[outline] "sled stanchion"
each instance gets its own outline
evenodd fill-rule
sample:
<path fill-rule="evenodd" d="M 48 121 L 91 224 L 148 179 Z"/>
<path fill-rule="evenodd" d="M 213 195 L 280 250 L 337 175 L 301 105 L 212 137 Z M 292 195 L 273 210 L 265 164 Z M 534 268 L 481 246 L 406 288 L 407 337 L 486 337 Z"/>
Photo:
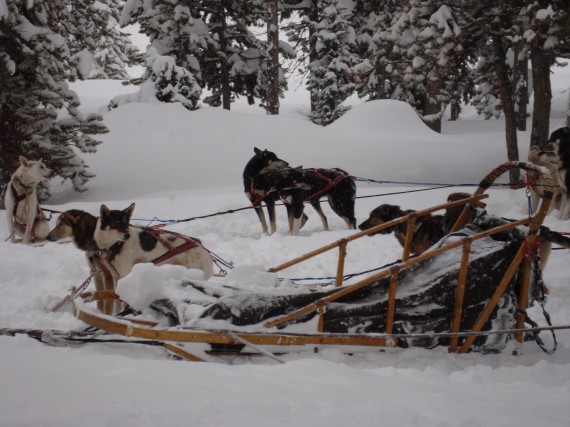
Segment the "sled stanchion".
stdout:
<path fill-rule="evenodd" d="M 345 260 L 347 253 L 347 249 L 348 239 L 342 239 L 338 241 L 339 254 L 338 258 L 337 271 L 335 286 L 339 287 L 343 285 L 344 270 Z"/>
<path fill-rule="evenodd" d="M 389 269 L 391 276 L 389 286 L 388 308 L 387 310 L 386 325 L 385 329 L 387 334 L 393 334 L 393 328 L 395 315 L 396 303 L 396 291 L 399 278 L 399 274 L 400 270 L 399 266 L 396 266 Z"/>
<path fill-rule="evenodd" d="M 402 261 L 404 262 L 409 260 L 410 255 L 412 247 L 413 237 L 418 216 L 416 213 L 409 214 L 409 219 L 407 223 L 406 231 L 406 235 L 403 250 Z"/>
<path fill-rule="evenodd" d="M 543 197 L 539 210 L 531 222 L 526 242 L 526 251 L 523 266 L 523 271 L 518 303 L 520 308 L 516 317 L 516 329 L 523 329 L 526 318 L 526 311 L 528 303 L 532 262 L 537 248 L 538 233 L 541 225 L 549 209 L 553 194 L 551 191 L 545 191 Z M 520 345 L 523 341 L 523 334 L 519 332 L 515 334 L 515 339 Z M 517 355 L 517 349 L 512 353 Z"/>
<path fill-rule="evenodd" d="M 318 325 L 317 329 L 319 333 L 323 333 L 324 331 L 324 316 L 326 308 L 326 304 L 320 304 L 317 309 L 318 319 Z"/>
<path fill-rule="evenodd" d="M 464 240 L 462 257 L 461 262 L 456 291 L 453 316 L 451 328 L 451 332 L 459 332 L 461 323 L 466 282 L 469 263 L 469 257 L 473 239 L 469 237 Z M 458 341 L 458 336 L 453 336 L 450 341 L 449 348 L 449 352 L 457 353 Z"/>

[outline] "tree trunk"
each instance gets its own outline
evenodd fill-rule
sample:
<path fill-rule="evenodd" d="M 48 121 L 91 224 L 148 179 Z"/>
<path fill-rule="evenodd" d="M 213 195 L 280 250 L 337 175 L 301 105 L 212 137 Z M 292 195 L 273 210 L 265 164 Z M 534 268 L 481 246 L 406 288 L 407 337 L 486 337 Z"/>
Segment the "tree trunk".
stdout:
<path fill-rule="evenodd" d="M 527 121 L 527 107 L 529 98 L 528 93 L 528 60 L 526 57 L 523 59 L 517 60 L 515 64 L 515 95 L 516 103 L 517 129 L 520 131 L 526 131 Z"/>
<path fill-rule="evenodd" d="M 441 92 L 443 79 L 436 71 L 434 76 L 427 75 L 426 84 L 426 99 L 424 111 L 424 117 L 429 116 L 424 121 L 431 129 L 441 134 L 442 116 L 442 103 L 438 99 Z"/>
<path fill-rule="evenodd" d="M 316 48 L 317 40 L 313 33 L 315 33 L 313 25 L 309 25 L 309 64 L 318 59 Z M 318 12 L 319 12 L 317 1 L 314 1 L 309 13 L 309 18 L 310 22 L 317 22 L 319 18 Z M 317 108 L 317 95 L 314 91 L 310 91 L 310 103 L 311 113 L 315 112 Z"/>
<path fill-rule="evenodd" d="M 279 39 L 278 16 L 278 0 L 268 0 L 267 3 L 267 57 L 268 55 L 267 78 L 268 84 L 267 93 L 266 108 L 267 114 L 275 115 L 279 114 L 279 71 L 280 67 L 279 60 Z"/>
<path fill-rule="evenodd" d="M 551 61 L 549 56 L 544 53 L 541 49 L 532 49 L 530 54 L 532 67 L 532 74 L 534 98 L 532 124 L 531 141 L 531 145 L 537 145 L 542 146 L 548 141 L 549 135 L 549 123 L 551 108 L 551 101 L 552 95 L 550 77 L 550 69 Z"/>
<path fill-rule="evenodd" d="M 460 111 L 459 99 L 453 98 L 450 103 L 450 121 L 457 121 L 459 117 Z"/>
<path fill-rule="evenodd" d="M 570 86 L 568 90 L 569 96 L 568 94 L 567 110 L 566 114 L 567 114 L 566 122 L 566 126 L 570 127 Z"/>
<path fill-rule="evenodd" d="M 223 109 L 230 110 L 231 108 L 231 90 L 229 70 L 227 52 L 228 54 L 227 31 L 227 27 L 225 11 L 222 5 L 221 10 L 220 18 L 221 30 L 220 49 L 222 53 L 220 72 L 221 70 L 222 99 L 222 105 Z"/>
<path fill-rule="evenodd" d="M 512 96 L 513 92 L 509 77 L 510 77 L 509 69 L 505 63 L 506 53 L 504 45 L 500 35 L 494 35 L 492 38 L 493 44 L 497 59 L 496 64 L 499 92 L 504 111 L 505 119 L 505 125 L 507 152 L 507 157 L 509 161 L 519 161 L 517 134 L 515 106 Z M 510 183 L 513 187 L 522 184 L 521 175 L 519 169 L 512 169 L 509 171 Z"/>

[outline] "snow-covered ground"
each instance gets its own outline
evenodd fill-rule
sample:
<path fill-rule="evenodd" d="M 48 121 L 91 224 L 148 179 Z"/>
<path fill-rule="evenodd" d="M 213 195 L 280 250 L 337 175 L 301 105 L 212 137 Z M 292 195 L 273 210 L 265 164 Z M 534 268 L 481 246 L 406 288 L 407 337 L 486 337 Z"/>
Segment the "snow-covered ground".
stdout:
<path fill-rule="evenodd" d="M 211 363 L 180 362 L 168 357 L 162 348 L 137 345 L 95 343 L 69 347 L 51 347 L 24 336 L 0 337 L 0 426 L 229 426 L 452 426 L 570 426 L 570 331 L 559 331 L 559 350 L 548 356 L 533 343 L 524 343 L 522 355 L 448 354 L 446 349 L 395 349 L 346 355 L 339 348 L 324 348 L 316 354 L 312 350 L 279 356 L 287 362 L 281 365 L 266 357 L 213 359 Z M 306 94 L 301 91 L 286 96 L 280 117 L 267 117 L 257 108 L 238 104 L 233 112 L 207 108 L 191 113 L 176 105 L 129 104 L 104 115 L 111 133 L 104 135 L 97 154 L 84 157 L 96 175 L 87 193 L 79 194 L 53 182 L 54 196 L 46 207 L 61 211 L 77 207 L 98 216 L 100 204 L 121 210 L 136 201 L 135 222 L 146 224 L 149 218 L 184 219 L 247 206 L 241 182 L 243 168 L 256 147 L 270 149 L 294 165 L 309 167 L 341 167 L 355 176 L 386 182 L 384 184 L 358 182 L 358 196 L 379 195 L 356 200 L 356 215 L 359 223 L 380 203 L 392 203 L 415 210 L 444 202 L 449 191 L 473 191 L 473 186 L 405 193 L 432 186 L 426 183 L 477 184 L 488 171 L 506 160 L 503 121 L 482 121 L 465 112 L 468 119 L 445 123 L 442 136 L 427 129 L 407 105 L 389 101 L 360 104 L 331 126 L 322 129 L 304 120 Z M 67 310 L 51 313 L 48 308 L 89 275 L 84 255 L 70 244 L 49 243 L 39 248 L 4 242 L 8 229 L 3 220 L 0 225 L 0 328 L 24 328 L 82 330 L 85 326 Z M 181 223 L 169 228 L 201 239 L 208 248 L 243 271 L 261 271 L 354 233 L 326 206 L 331 231 L 324 233 L 318 216 L 308 207 L 309 221 L 296 238 L 287 234 L 284 208 L 278 208 L 278 232 L 271 236 L 263 236 L 255 214 L 249 210 Z M 551 290 L 547 307 L 555 325 L 570 325 L 569 253 L 565 250 L 555 250 L 544 275 Z M 349 246 L 346 273 L 363 271 L 398 259 L 402 250 L 392 235 L 357 240 Z M 528 214 L 525 190 L 491 189 L 488 212 L 518 219 Z M 87 111 L 96 111 L 124 89 L 119 83 L 94 81 L 75 84 Z M 335 250 L 278 274 L 282 278 L 332 276 L 337 271 Z M 552 131 L 564 124 L 563 112 L 570 76 L 569 69 L 556 70 Z M 188 273 L 146 266 L 136 270 L 142 280 Z M 570 232 L 570 222 L 547 216 L 546 225 L 559 232 Z M 521 158 L 528 149 L 529 131 L 519 133 Z M 530 316 L 542 320 L 536 306 Z M 427 185 L 402 185 L 397 182 L 419 182 Z"/>

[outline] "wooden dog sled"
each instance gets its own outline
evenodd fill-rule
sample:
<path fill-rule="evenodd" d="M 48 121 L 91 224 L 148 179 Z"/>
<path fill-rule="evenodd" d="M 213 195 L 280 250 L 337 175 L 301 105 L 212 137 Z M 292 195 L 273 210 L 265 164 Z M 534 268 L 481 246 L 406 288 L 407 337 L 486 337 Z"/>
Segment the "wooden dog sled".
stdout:
<path fill-rule="evenodd" d="M 101 292 L 84 294 L 73 301 L 76 316 L 87 324 L 110 333 L 141 339 L 159 341 L 176 354 L 191 360 L 202 360 L 176 343 L 208 343 L 213 350 L 230 350 L 239 354 L 246 347 L 270 356 L 268 349 L 277 352 L 290 351 L 294 346 L 423 347 L 446 345 L 450 352 L 487 351 L 502 351 L 511 335 L 521 344 L 528 329 L 524 329 L 527 308 L 533 285 L 541 279 L 537 265 L 537 239 L 552 198 L 553 181 L 543 168 L 524 162 L 508 162 L 495 169 L 485 177 L 471 197 L 420 211 L 350 236 L 271 269 L 270 272 L 278 272 L 330 250 L 339 250 L 335 289 L 274 295 L 243 291 L 208 305 L 201 316 L 204 320 L 219 320 L 224 327 L 219 329 L 200 327 L 200 322 L 186 326 L 174 301 L 157 301 L 153 306 L 174 319 L 175 325 L 166 327 L 156 323 L 129 318 L 103 315 L 85 303 L 106 298 L 118 298 L 113 294 Z M 534 216 L 511 222 L 481 213 L 470 226 L 465 224 L 474 211 L 469 205 L 487 197 L 485 192 L 499 176 L 515 167 L 544 175 L 546 189 L 540 208 Z M 342 285 L 347 244 L 357 239 L 401 223 L 407 223 L 407 235 L 401 260 L 354 284 Z M 416 257 L 410 257 L 411 238 L 417 218 L 438 211 L 456 207 L 464 207 L 452 232 L 431 249 Z M 204 284 L 184 283 L 193 292 L 203 291 L 209 295 L 215 294 L 215 290 L 204 290 Z M 300 325 L 311 328 L 311 332 L 298 333 Z M 521 231 L 520 226 L 527 226 L 527 232 Z"/>

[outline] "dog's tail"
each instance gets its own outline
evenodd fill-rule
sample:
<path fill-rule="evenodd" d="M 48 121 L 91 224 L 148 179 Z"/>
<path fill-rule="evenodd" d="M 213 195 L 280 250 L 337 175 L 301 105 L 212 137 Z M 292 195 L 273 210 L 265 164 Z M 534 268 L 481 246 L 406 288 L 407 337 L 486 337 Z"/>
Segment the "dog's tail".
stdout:
<path fill-rule="evenodd" d="M 560 246 L 567 249 L 570 249 L 570 238 L 569 238 L 558 232 L 552 231 L 548 227 L 542 226 L 540 230 L 540 236 L 550 242 Z"/>

